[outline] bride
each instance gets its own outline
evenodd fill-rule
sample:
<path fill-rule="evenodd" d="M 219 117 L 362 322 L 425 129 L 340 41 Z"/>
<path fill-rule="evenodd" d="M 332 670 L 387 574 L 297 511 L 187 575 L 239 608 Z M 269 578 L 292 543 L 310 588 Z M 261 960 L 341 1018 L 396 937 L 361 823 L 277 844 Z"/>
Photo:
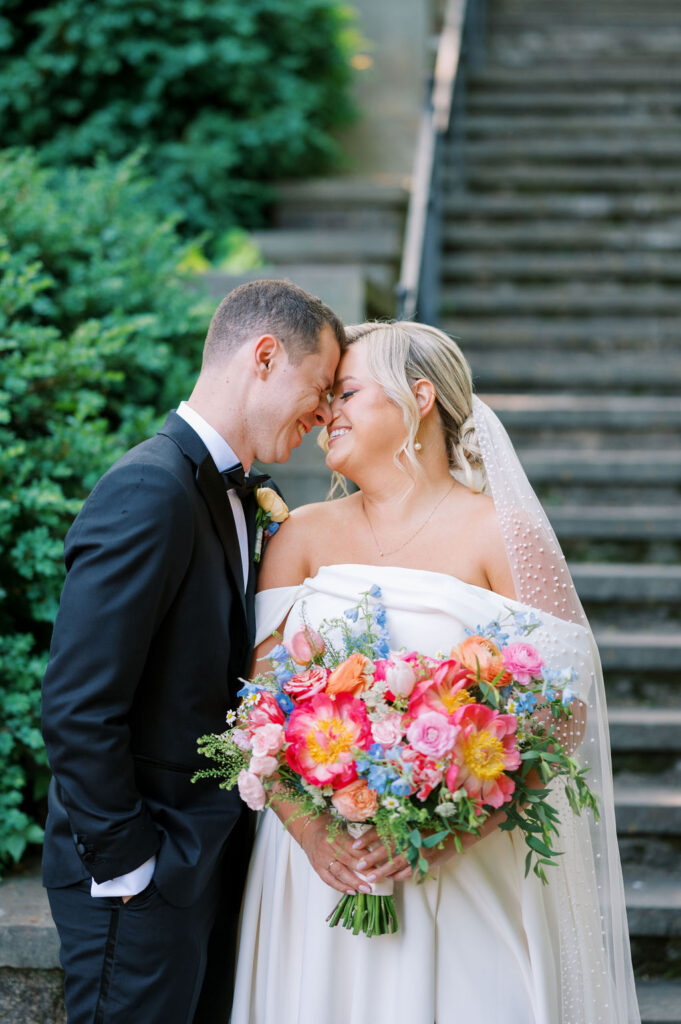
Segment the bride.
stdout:
<path fill-rule="evenodd" d="M 498 829 L 504 810 L 487 820 L 481 838 L 465 837 L 462 854 L 451 845 L 429 851 L 430 876 L 417 885 L 403 857 L 391 858 L 373 830 L 356 842 L 346 835 L 328 843 L 326 818 L 292 818 L 294 807 L 281 802 L 264 813 L 258 831 L 244 900 L 232 1024 L 606 1024 L 634 1024 L 639 1021 L 629 950 L 621 873 L 617 852 L 603 680 L 593 640 L 556 539 L 496 415 L 472 394 L 470 370 L 457 345 L 439 330 L 415 323 L 371 324 L 348 329 L 349 347 L 339 365 L 327 438 L 327 467 L 356 483 L 359 490 L 336 501 L 303 507 L 293 512 L 268 547 L 259 579 L 257 659 L 267 655 L 275 628 L 290 636 L 305 621 L 312 626 L 340 614 L 374 584 L 380 586 L 393 646 L 435 655 L 463 641 L 465 633 L 515 611 L 534 609 L 543 623 L 532 639 L 552 668 L 575 668 L 573 729 L 565 737 L 589 771 L 588 782 L 600 798 L 600 822 L 574 817 L 559 785 L 551 796 L 561 818 L 559 866 L 549 870 L 549 885 L 524 872 L 524 838 Z M 394 879 L 399 932 L 371 938 L 328 926 L 326 919 L 342 893 L 361 891 L 387 878 Z"/>

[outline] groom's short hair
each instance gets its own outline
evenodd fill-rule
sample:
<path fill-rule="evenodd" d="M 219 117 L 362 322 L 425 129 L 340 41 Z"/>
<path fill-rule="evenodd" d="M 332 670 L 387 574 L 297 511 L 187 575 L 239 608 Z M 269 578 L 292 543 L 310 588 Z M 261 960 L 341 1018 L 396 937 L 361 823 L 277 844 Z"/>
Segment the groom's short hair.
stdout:
<path fill-rule="evenodd" d="M 263 279 L 243 284 L 234 289 L 221 301 L 212 318 L 204 345 L 203 362 L 204 367 L 228 357 L 244 344 L 256 336 L 271 334 L 281 342 L 291 363 L 297 364 L 308 354 L 318 351 L 320 330 L 326 325 L 331 327 L 342 351 L 346 345 L 345 331 L 341 320 L 324 302 L 289 281 Z"/>

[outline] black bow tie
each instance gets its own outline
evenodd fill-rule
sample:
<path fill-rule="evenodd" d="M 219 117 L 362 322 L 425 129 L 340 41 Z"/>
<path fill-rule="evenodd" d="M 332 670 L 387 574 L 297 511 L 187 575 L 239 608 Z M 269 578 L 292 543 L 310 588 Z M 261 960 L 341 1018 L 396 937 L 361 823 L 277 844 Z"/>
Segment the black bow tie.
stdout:
<path fill-rule="evenodd" d="M 255 488 L 262 486 L 269 478 L 266 474 L 251 473 L 247 476 L 244 472 L 243 466 L 238 462 L 236 465 L 227 470 L 221 472 L 221 475 L 225 481 L 226 488 L 234 490 L 242 501 L 251 494 Z"/>

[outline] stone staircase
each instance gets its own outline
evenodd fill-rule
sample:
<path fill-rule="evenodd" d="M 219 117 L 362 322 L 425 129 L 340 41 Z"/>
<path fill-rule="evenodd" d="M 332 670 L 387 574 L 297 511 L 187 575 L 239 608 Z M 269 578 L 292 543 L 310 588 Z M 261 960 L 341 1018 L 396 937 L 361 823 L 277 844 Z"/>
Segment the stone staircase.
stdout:
<path fill-rule="evenodd" d="M 463 122 L 455 129 L 440 171 L 444 189 L 441 325 L 460 339 L 473 367 L 476 384 L 503 418 L 566 550 L 577 586 L 597 635 L 606 675 L 616 787 L 616 807 L 634 962 L 644 1024 L 681 1023 L 681 408 L 681 13 L 677 0 L 489 0 L 489 56 L 484 70 L 467 81 Z"/>

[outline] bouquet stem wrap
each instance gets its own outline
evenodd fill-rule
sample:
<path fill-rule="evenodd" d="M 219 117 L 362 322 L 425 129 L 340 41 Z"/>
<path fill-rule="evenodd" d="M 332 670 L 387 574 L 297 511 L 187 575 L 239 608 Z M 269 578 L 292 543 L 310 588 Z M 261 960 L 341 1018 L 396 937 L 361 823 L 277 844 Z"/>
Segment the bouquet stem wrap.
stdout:
<path fill-rule="evenodd" d="M 362 933 L 371 936 L 394 933 L 398 930 L 398 922 L 393 899 L 394 885 L 392 878 L 377 882 L 373 882 L 360 872 L 356 873 L 372 890 L 370 894 L 359 893 L 343 896 L 327 919 L 331 927 L 341 924 L 356 935 Z M 373 826 L 349 821 L 346 828 L 354 840 L 360 838 Z"/>

